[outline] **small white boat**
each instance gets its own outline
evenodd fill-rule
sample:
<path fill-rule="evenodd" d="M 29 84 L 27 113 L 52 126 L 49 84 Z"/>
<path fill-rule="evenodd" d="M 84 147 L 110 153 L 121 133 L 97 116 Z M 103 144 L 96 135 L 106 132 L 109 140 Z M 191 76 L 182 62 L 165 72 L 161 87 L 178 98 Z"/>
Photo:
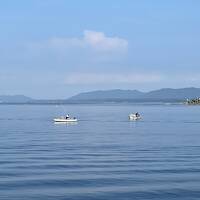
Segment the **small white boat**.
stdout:
<path fill-rule="evenodd" d="M 78 121 L 75 117 L 73 118 L 59 117 L 61 118 L 56 118 L 55 117 L 54 122 L 77 122 Z"/>
<path fill-rule="evenodd" d="M 142 116 L 131 113 L 129 116 L 129 120 L 140 120 L 142 118 L 140 117 Z"/>

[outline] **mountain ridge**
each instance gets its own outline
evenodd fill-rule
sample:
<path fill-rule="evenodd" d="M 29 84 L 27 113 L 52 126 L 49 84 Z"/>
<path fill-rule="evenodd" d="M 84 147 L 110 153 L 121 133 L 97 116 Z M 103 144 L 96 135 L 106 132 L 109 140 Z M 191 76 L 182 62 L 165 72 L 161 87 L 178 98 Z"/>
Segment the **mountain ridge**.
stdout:
<path fill-rule="evenodd" d="M 177 89 L 171 88 L 163 88 L 158 90 L 154 90 L 147 92 L 143 92 L 136 90 L 117 90 L 119 89 L 111 90 L 100 90 L 82 93 L 80 93 L 68 99 L 68 101 L 101 101 L 105 100 L 105 102 L 108 101 L 116 101 L 114 100 L 120 101 L 118 100 L 125 101 L 136 101 L 149 102 L 156 101 L 154 102 L 163 101 L 183 101 L 187 99 L 188 98 L 194 98 L 200 96 L 200 88 L 190 87 L 188 88 L 181 88 Z M 99 99 L 99 95 L 101 95 L 100 97 Z"/>
<path fill-rule="evenodd" d="M 120 89 L 106 90 L 98 90 L 87 92 L 80 93 L 71 97 L 67 99 L 35 99 L 22 95 L 0 95 L 0 103 L 16 103 L 21 104 L 25 103 L 36 104 L 51 104 L 74 103 L 91 103 L 114 102 L 183 102 L 187 100 L 185 99 L 190 99 L 200 97 L 200 88 L 190 87 L 186 88 L 180 88 L 176 89 L 172 88 L 164 88 L 147 92 L 142 92 L 138 90 L 124 90 Z"/>

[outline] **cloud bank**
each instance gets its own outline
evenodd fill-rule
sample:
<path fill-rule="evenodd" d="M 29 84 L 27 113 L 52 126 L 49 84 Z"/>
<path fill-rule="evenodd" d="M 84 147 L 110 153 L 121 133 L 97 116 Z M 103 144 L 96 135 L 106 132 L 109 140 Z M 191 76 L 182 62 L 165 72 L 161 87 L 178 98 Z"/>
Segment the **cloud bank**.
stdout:
<path fill-rule="evenodd" d="M 83 37 L 79 38 L 60 38 L 56 37 L 49 40 L 47 44 L 48 47 L 57 48 L 89 48 L 92 50 L 99 52 L 123 52 L 127 51 L 128 47 L 128 41 L 125 39 L 118 37 L 109 37 L 107 36 L 102 32 L 93 31 L 89 30 L 85 30 L 83 33 Z"/>

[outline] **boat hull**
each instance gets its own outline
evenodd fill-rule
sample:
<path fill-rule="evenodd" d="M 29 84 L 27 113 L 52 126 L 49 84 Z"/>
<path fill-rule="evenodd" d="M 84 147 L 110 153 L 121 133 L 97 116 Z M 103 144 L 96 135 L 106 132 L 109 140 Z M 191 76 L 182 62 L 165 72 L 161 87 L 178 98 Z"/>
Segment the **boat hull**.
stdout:
<path fill-rule="evenodd" d="M 134 120 L 132 121 L 140 120 L 142 118 L 139 116 L 134 115 L 136 114 L 130 114 L 129 116 L 129 120 Z"/>
<path fill-rule="evenodd" d="M 56 118 L 55 117 L 54 122 L 66 122 L 64 123 L 71 122 L 77 122 L 79 120 L 75 119 L 64 119 L 60 118 Z"/>

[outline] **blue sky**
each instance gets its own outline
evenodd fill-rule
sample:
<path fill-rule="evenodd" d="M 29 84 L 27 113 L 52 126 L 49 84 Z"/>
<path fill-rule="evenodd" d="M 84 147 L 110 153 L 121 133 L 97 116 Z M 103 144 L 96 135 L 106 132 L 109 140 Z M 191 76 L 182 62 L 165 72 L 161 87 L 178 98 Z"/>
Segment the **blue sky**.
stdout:
<path fill-rule="evenodd" d="M 65 98 L 80 92 L 101 89 L 112 89 L 116 88 L 127 89 L 138 89 L 144 91 L 166 87 L 176 88 L 193 86 L 200 87 L 200 12 L 200 0 L 170 0 L 166 1 L 154 0 L 95 0 L 75 0 L 71 1 L 67 0 L 8 0 L 0 2 L 0 81 L 0 94 L 22 94 L 36 98 Z"/>

